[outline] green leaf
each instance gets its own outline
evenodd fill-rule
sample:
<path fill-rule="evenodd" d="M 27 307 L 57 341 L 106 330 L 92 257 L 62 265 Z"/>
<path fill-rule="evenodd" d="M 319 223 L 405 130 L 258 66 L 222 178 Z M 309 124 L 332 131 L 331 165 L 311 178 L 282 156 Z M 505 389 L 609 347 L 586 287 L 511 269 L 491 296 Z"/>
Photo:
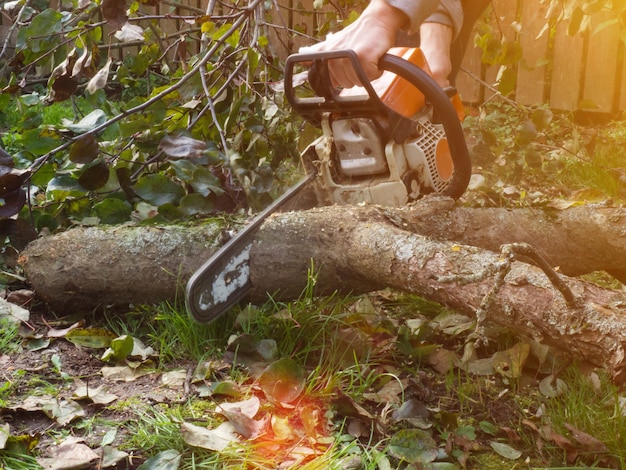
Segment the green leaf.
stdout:
<path fill-rule="evenodd" d="M 165 176 L 160 174 L 146 175 L 140 179 L 137 184 L 133 186 L 133 190 L 144 200 L 156 206 L 160 206 L 169 203 L 178 203 L 181 198 L 185 195 L 185 191 L 181 186 Z"/>
<path fill-rule="evenodd" d="M 116 336 L 110 331 L 102 328 L 77 328 L 70 331 L 64 338 L 78 346 L 86 347 L 96 349 L 108 348 L 113 340 Z"/>
<path fill-rule="evenodd" d="M 70 121 L 66 119 L 62 120 L 62 125 L 69 130 L 78 134 L 82 134 L 87 133 L 92 131 L 104 123 L 107 119 L 106 115 L 104 111 L 100 109 L 96 109 L 90 113 L 78 122 L 74 124 Z"/>
<path fill-rule="evenodd" d="M 21 135 L 21 141 L 27 151 L 36 155 L 42 155 L 58 147 L 61 143 L 61 142 L 56 133 L 43 129 L 38 128 L 25 131 Z"/>
<path fill-rule="evenodd" d="M 173 449 L 163 451 L 147 460 L 136 469 L 138 470 L 177 470 L 179 466 L 182 455 L 177 451 Z"/>
<path fill-rule="evenodd" d="M 584 12 L 580 6 L 577 6 L 572 13 L 568 26 L 568 35 L 573 36 L 579 32 L 582 22 L 584 16 Z"/>
<path fill-rule="evenodd" d="M 109 348 L 103 353 L 101 360 L 107 362 L 111 360 L 121 361 L 124 360 L 132 353 L 134 345 L 134 341 L 133 337 L 126 335 L 121 336 L 111 340 Z"/>
<path fill-rule="evenodd" d="M 220 181 L 207 167 L 199 167 L 194 172 L 190 183 L 194 190 L 204 196 L 209 196 L 211 193 L 219 195 L 223 194 L 223 190 L 220 186 Z"/>
<path fill-rule="evenodd" d="M 40 52 L 48 47 L 52 48 L 55 44 L 48 39 L 57 33 L 61 32 L 63 15 L 58 11 L 49 8 L 43 11 L 33 18 L 29 25 L 18 29 L 18 34 L 16 46 L 18 50 L 27 48 L 34 52 Z"/>
<path fill-rule="evenodd" d="M 105 199 L 94 206 L 95 213 L 103 224 L 117 224 L 125 222 L 129 220 L 132 213 L 132 206 L 127 202 L 113 197 Z"/>
<path fill-rule="evenodd" d="M 437 457 L 438 453 L 437 444 L 428 432 L 418 429 L 406 429 L 398 432 L 391 438 L 389 446 L 389 451 L 394 457 L 412 464 L 420 463 L 421 464 L 427 464 L 433 462 Z"/>
<path fill-rule="evenodd" d="M 86 192 L 80 185 L 77 180 L 69 175 L 65 174 L 54 177 L 51 181 L 49 181 L 46 191 L 47 198 L 56 201 L 62 201 L 69 197 L 77 197 L 82 195 Z"/>
<path fill-rule="evenodd" d="M 306 384 L 306 373 L 304 369 L 292 359 L 288 358 L 284 358 L 276 361 L 271 364 L 264 370 L 259 378 L 259 384 L 268 399 L 276 403 L 290 403 L 297 399 L 303 391 Z"/>
<path fill-rule="evenodd" d="M 47 186 L 51 179 L 55 178 L 56 172 L 55 165 L 51 163 L 46 163 L 36 170 L 31 179 L 31 183 L 39 187 L 43 187 Z"/>
<path fill-rule="evenodd" d="M 468 425 L 464 425 L 466 426 L 460 426 L 455 432 L 455 434 L 461 437 L 463 437 L 471 441 L 475 441 L 476 439 L 476 431 L 474 426 Z"/>
<path fill-rule="evenodd" d="M 211 214 L 214 210 L 214 205 L 206 198 L 200 194 L 191 194 L 183 197 L 180 202 L 180 210 L 185 216 L 204 215 Z"/>
<path fill-rule="evenodd" d="M 493 441 L 491 441 L 490 445 L 494 451 L 504 458 L 511 460 L 515 460 L 522 456 L 522 452 L 518 450 L 506 444 Z"/>
<path fill-rule="evenodd" d="M 499 429 L 498 427 L 490 422 L 486 421 L 481 421 L 479 424 L 480 429 L 487 434 L 493 435 L 494 436 L 498 433 Z"/>
<path fill-rule="evenodd" d="M 506 66 L 502 66 L 498 74 L 498 91 L 505 96 L 507 96 L 515 92 L 517 75 L 514 69 Z"/>

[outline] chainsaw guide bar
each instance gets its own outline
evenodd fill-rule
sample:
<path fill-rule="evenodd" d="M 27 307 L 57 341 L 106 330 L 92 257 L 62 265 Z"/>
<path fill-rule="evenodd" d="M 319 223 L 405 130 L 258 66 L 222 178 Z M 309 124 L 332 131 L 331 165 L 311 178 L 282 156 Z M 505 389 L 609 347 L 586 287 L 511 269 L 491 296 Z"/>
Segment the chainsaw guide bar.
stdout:
<path fill-rule="evenodd" d="M 210 322 L 243 299 L 251 287 L 249 261 L 250 263 L 250 253 L 256 232 L 268 216 L 279 211 L 304 190 L 315 177 L 312 173 L 292 187 L 265 209 L 224 245 L 204 264 L 195 272 L 187 283 L 186 296 L 187 308 L 191 316 L 199 322 Z"/>

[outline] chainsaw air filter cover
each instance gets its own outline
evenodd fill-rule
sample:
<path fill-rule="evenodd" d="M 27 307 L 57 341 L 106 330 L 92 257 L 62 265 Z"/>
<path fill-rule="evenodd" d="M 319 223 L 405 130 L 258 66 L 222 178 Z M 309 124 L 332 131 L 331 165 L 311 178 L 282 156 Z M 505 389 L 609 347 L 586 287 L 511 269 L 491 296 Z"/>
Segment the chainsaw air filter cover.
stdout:
<path fill-rule="evenodd" d="M 333 121 L 331 125 L 337 158 L 340 170 L 343 175 L 350 177 L 375 175 L 388 172 L 384 149 L 384 143 L 375 123 L 372 119 L 364 118 L 355 118 L 353 119 L 342 119 Z"/>

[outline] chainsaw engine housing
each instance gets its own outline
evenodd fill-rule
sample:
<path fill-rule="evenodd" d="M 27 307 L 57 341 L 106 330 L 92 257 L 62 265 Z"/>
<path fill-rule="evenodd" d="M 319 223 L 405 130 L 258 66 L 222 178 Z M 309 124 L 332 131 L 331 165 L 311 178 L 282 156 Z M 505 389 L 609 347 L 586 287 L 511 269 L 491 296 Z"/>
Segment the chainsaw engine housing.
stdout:
<path fill-rule="evenodd" d="M 453 165 L 445 133 L 441 125 L 434 124 L 425 116 L 415 122 L 415 130 L 410 137 L 401 143 L 385 142 L 379 127 L 374 120 L 366 118 L 350 118 L 324 122 L 322 126 L 325 133 L 304 152 L 305 167 L 313 165 L 318 175 L 317 187 L 318 198 L 326 204 L 353 204 L 363 202 L 385 205 L 401 206 L 429 192 L 444 193 L 452 175 Z"/>

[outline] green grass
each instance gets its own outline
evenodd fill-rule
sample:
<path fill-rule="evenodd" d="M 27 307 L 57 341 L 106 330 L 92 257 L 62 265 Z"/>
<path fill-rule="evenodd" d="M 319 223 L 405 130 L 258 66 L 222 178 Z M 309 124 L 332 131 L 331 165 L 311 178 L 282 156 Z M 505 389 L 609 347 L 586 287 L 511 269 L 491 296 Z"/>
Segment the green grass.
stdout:
<path fill-rule="evenodd" d="M 584 159 L 572 158 L 565 158 L 563 168 L 555 175 L 555 179 L 559 185 L 574 190 L 585 190 L 592 200 L 601 196 L 617 198 L 622 198 L 626 197 L 624 180 L 619 178 L 626 178 L 626 154 L 623 146 L 613 143 L 597 145 L 592 156 Z"/>
<path fill-rule="evenodd" d="M 0 319 L 0 354 L 9 354 L 18 351 L 21 347 L 21 339 L 19 336 L 19 324 L 16 323 L 7 319 Z"/>

